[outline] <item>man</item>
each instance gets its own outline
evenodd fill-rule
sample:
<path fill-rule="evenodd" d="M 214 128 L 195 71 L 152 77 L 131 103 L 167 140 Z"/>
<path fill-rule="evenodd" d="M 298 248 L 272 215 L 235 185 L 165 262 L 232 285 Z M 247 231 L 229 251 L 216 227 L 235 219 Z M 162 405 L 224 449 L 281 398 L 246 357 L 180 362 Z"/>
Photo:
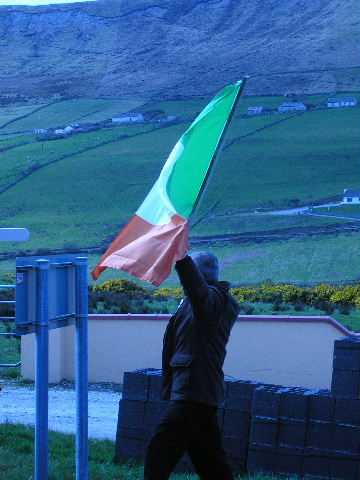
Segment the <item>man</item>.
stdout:
<path fill-rule="evenodd" d="M 149 444 L 146 455 L 144 476 L 145 480 L 167 480 L 183 454 L 187 451 L 198 475 L 203 480 L 232 480 L 233 477 L 222 446 L 221 435 L 217 420 L 217 407 L 223 402 L 224 377 L 222 369 L 226 353 L 226 347 L 232 327 L 238 315 L 238 305 L 229 292 L 229 283 L 218 281 L 219 268 L 217 258 L 211 253 L 202 252 L 186 257 L 176 263 L 175 267 L 184 290 L 185 297 L 174 316 L 170 320 L 164 336 L 162 361 L 163 375 L 163 399 L 170 400 L 169 407 L 157 428 Z"/>

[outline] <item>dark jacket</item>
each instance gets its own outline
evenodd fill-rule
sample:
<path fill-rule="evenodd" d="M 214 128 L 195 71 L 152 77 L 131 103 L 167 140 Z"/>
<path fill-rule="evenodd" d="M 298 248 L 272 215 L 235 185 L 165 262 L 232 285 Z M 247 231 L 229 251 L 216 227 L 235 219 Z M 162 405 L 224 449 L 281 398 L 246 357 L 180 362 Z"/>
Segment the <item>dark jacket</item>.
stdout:
<path fill-rule="evenodd" d="M 177 262 L 175 267 L 186 295 L 177 311 L 170 320 L 164 336 L 162 360 L 163 376 L 163 388 L 162 395 L 163 399 L 195 401 L 213 406 L 217 406 L 222 403 L 224 394 L 224 375 L 222 370 L 226 352 L 226 345 L 228 341 L 231 329 L 237 317 L 239 309 L 237 303 L 229 293 L 229 284 L 225 282 L 218 282 L 214 284 L 207 284 L 204 278 L 191 258 L 187 256 L 182 260 Z"/>

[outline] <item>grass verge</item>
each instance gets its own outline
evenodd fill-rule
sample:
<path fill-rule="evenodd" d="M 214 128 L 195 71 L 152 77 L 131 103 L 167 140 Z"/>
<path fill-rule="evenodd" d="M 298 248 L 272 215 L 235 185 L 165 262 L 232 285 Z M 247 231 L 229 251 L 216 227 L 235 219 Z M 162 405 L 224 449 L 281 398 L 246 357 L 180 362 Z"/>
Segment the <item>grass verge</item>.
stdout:
<path fill-rule="evenodd" d="M 33 465 L 34 429 L 20 425 L 4 424 L 0 426 L 0 477 L 9 480 L 28 480 L 32 479 Z M 139 480 L 143 478 L 143 466 L 131 464 L 121 465 L 116 465 L 112 462 L 114 451 L 114 443 L 110 441 L 89 440 L 89 476 L 91 480 Z M 73 480 L 75 476 L 75 467 L 74 436 L 50 432 L 49 439 L 50 465 L 49 480 Z M 197 480 L 197 475 L 172 475 L 170 480 Z M 276 480 L 276 477 L 255 476 L 251 480 Z"/>

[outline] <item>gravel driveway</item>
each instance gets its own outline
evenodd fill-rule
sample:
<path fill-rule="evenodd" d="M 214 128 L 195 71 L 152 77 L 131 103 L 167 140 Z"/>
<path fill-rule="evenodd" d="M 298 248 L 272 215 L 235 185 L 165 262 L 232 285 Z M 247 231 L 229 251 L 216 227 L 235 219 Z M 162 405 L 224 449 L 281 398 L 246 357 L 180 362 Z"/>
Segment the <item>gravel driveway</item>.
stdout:
<path fill-rule="evenodd" d="M 94 438 L 115 440 L 118 408 L 118 404 L 121 394 L 110 390 L 101 390 L 97 389 L 89 391 L 89 437 Z M 0 394 L 0 423 L 8 422 L 29 425 L 34 425 L 35 419 L 35 392 L 33 386 L 26 387 L 3 384 Z M 49 390 L 49 429 L 60 432 L 69 433 L 75 433 L 75 393 L 73 389 L 58 387 L 51 387 Z"/>

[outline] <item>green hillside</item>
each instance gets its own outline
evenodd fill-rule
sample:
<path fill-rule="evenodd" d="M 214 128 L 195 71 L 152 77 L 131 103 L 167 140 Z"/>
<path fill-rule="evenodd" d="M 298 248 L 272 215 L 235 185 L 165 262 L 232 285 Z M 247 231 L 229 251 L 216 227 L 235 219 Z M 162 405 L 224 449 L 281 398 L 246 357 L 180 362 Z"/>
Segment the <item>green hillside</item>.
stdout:
<path fill-rule="evenodd" d="M 314 2 L 294 0 L 267 2 L 263 0 L 210 1 L 200 0 L 123 0 L 100 0 L 102 1 L 40 6 L 4 6 L 0 1 L 0 75 L 1 81 L 0 102 L 9 98 L 36 98 L 40 100 L 53 98 L 114 97 L 126 96 L 163 99 L 193 95 L 210 95 L 227 83 L 237 81 L 243 74 L 250 74 L 252 78 L 247 87 L 252 95 L 294 92 L 328 92 L 359 89 L 359 66 L 358 43 L 360 25 L 358 21 L 358 0 L 319 0 Z"/>
<path fill-rule="evenodd" d="M 173 145 L 209 99 L 200 98 L 180 101 L 149 102 L 140 107 L 140 100 L 114 101 L 94 99 L 83 99 L 52 103 L 48 106 L 18 107 L 0 113 L 0 120 L 8 124 L 0 130 L 0 226 L 26 226 L 31 232 L 31 241 L 22 245 L 2 244 L 2 252 L 33 251 L 42 248 L 57 249 L 104 248 L 141 203 L 158 174 Z M 271 110 L 284 101 L 284 97 L 245 97 L 240 102 L 221 154 L 217 162 L 199 209 L 193 219 L 192 240 L 196 248 L 200 248 L 199 237 L 207 236 L 208 246 L 220 241 L 227 243 L 220 251 L 232 279 L 236 281 L 238 276 L 252 282 L 269 278 L 286 281 L 330 280 L 335 277 L 322 248 L 318 248 L 319 262 L 311 261 L 308 255 L 299 256 L 303 268 L 295 268 L 296 262 L 289 262 L 289 248 L 293 240 L 302 252 L 312 251 L 315 241 L 328 246 L 327 255 L 339 255 L 343 248 L 355 255 L 352 248 L 357 242 L 357 235 L 343 236 L 344 241 L 334 241 L 353 220 L 311 216 L 302 214 L 278 215 L 277 210 L 324 203 L 340 199 L 344 188 L 358 188 L 360 183 L 359 172 L 360 137 L 358 131 L 360 108 L 328 110 L 321 108 L 303 113 L 271 114 L 248 118 L 245 114 L 248 105 L 262 105 Z M 113 115 L 133 108 L 143 111 L 161 110 L 178 118 L 177 124 L 150 123 L 108 128 L 50 141 L 37 141 L 34 134 L 15 135 L 10 133 L 37 128 L 62 126 L 74 121 L 93 122 L 107 119 Z M 258 243 L 266 232 L 272 236 L 261 247 L 265 254 L 257 258 L 260 266 L 252 268 L 253 273 L 245 274 L 237 260 L 239 251 L 259 249 Z M 337 280 L 355 278 L 357 271 L 353 262 L 349 267 L 338 269 Z M 321 106 L 326 99 L 326 94 L 303 98 L 306 103 Z M 252 238 L 224 239 L 227 234 L 248 235 Z M 271 250 L 280 264 L 274 271 Z"/>

